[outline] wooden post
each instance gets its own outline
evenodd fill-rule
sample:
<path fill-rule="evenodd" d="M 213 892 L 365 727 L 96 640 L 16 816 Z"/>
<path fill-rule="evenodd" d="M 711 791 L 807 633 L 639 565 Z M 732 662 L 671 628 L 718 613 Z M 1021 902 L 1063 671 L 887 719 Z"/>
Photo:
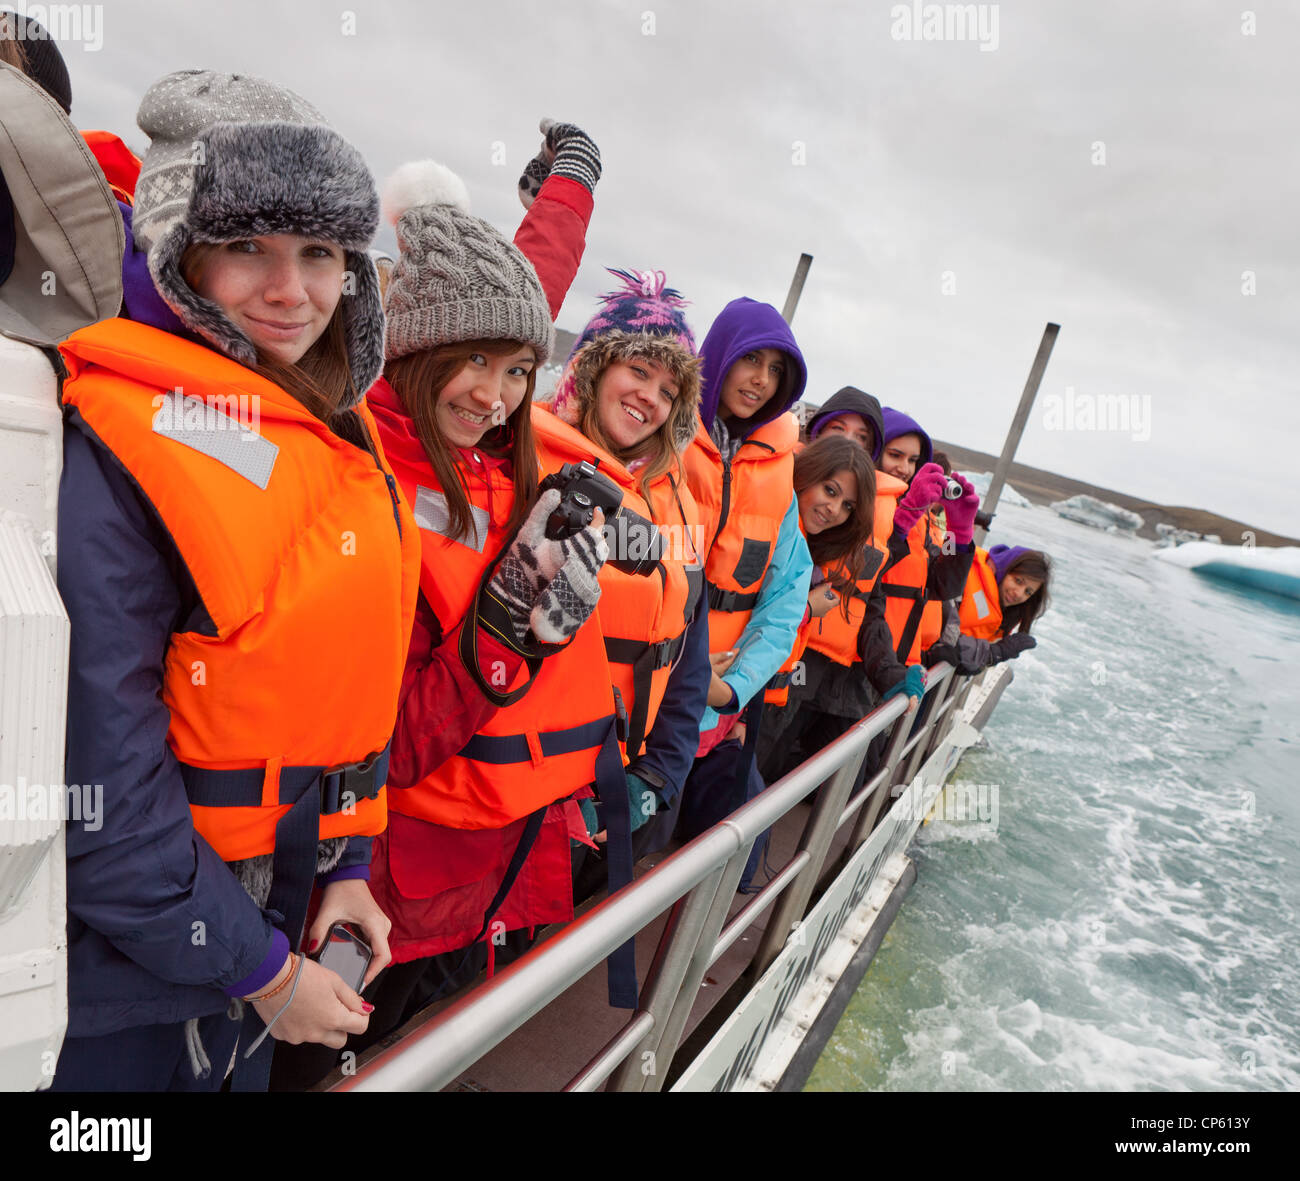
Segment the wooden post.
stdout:
<path fill-rule="evenodd" d="M 1045 328 L 1013 422 L 1007 436 L 986 496 L 980 506 L 981 511 L 991 513 L 995 510 L 1015 453 L 1037 393 L 1060 328 L 1056 323 L 1048 323 Z M 988 531 L 981 526 L 976 532 L 975 543 L 981 546 Z"/>
<path fill-rule="evenodd" d="M 803 253 L 800 257 L 789 291 L 782 314 L 787 324 L 791 323 L 797 305 L 813 258 L 810 254 Z"/>

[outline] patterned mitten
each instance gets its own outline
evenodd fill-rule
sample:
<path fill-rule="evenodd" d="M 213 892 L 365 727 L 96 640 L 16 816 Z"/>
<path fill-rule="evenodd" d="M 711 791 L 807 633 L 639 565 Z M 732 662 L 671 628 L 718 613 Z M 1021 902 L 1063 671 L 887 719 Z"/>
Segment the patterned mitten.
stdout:
<path fill-rule="evenodd" d="M 599 149 L 586 133 L 572 124 L 543 119 L 538 126 L 545 138 L 537 155 L 527 164 L 519 182 L 520 199 L 525 208 L 529 208 L 548 176 L 553 173 L 576 181 L 593 193 L 602 171 Z"/>
<path fill-rule="evenodd" d="M 530 619 L 533 633 L 542 643 L 558 644 L 568 640 L 586 621 L 594 610 L 600 597 L 599 570 L 610 553 L 602 531 L 590 526 L 564 541 L 547 543 L 562 547 L 566 556 L 563 566 L 543 589 L 532 610 Z"/>
<path fill-rule="evenodd" d="M 525 646 L 530 629 L 539 642 L 554 644 L 568 639 L 590 615 L 599 597 L 598 572 L 609 552 L 601 532 L 592 526 L 565 540 L 549 540 L 545 535 L 547 520 L 562 498 L 559 489 L 549 489 L 541 495 L 498 564 L 489 583 L 488 593 L 507 610 L 518 644 Z"/>

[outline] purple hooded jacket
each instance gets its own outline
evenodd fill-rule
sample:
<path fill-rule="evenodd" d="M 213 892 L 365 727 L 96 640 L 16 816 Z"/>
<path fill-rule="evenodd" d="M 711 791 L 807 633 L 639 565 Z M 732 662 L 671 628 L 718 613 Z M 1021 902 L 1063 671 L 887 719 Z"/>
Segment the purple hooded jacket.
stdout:
<path fill-rule="evenodd" d="M 929 436 L 914 419 L 902 412 L 886 406 L 881 409 L 884 431 L 883 440 L 885 444 L 903 435 L 917 434 L 921 442 L 921 454 L 917 464 L 917 470 L 932 461 L 933 449 L 932 442 Z"/>
<path fill-rule="evenodd" d="M 1027 547 L 1017 546 L 995 545 L 988 550 L 988 555 L 999 585 L 1004 578 L 1010 565 L 1020 556 L 1031 551 Z"/>
<path fill-rule="evenodd" d="M 786 354 L 790 361 L 777 394 L 751 418 L 736 424 L 740 429 L 732 434 L 733 439 L 746 437 L 759 426 L 786 412 L 802 396 L 807 378 L 805 362 L 789 326 L 773 306 L 747 298 L 739 298 L 728 303 L 714 321 L 701 346 L 702 366 L 700 415 L 706 429 L 711 432 L 717 415 L 722 384 L 732 365 L 748 352 L 763 348 L 775 348 Z"/>

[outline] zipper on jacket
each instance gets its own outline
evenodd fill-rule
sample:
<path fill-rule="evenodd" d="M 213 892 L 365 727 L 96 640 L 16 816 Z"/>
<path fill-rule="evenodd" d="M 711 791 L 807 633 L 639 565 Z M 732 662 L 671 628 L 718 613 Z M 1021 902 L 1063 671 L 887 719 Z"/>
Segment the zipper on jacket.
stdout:
<path fill-rule="evenodd" d="M 390 496 L 394 518 L 398 531 L 400 540 L 402 536 L 402 526 L 400 516 L 399 503 L 396 482 L 393 476 L 381 468 Z"/>

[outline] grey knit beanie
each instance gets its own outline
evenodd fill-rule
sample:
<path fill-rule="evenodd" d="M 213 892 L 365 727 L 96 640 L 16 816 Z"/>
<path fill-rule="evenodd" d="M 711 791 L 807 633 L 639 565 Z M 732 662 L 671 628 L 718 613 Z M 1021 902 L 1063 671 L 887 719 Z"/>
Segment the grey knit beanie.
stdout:
<path fill-rule="evenodd" d="M 518 341 L 534 347 L 539 365 L 547 360 L 554 348 L 554 331 L 547 299 L 532 264 L 490 224 L 469 214 L 469 197 L 461 178 L 432 160 L 403 165 L 385 184 L 384 195 L 385 214 L 396 226 L 400 255 L 386 294 L 388 360 L 451 343 L 480 339 Z"/>
<path fill-rule="evenodd" d="M 137 247 L 146 250 L 150 272 L 161 296 L 186 325 L 243 365 L 256 364 L 255 346 L 217 304 L 198 295 L 181 276 L 181 260 L 189 246 L 288 233 L 331 241 L 344 249 L 346 273 L 342 304 L 349 365 L 358 400 L 381 373 L 383 358 L 383 312 L 375 266 L 366 252 L 378 224 L 379 206 L 374 180 L 358 151 L 327 126 L 317 110 L 291 91 L 254 77 L 205 71 L 183 71 L 169 75 L 150 87 L 142 102 L 137 123 L 151 139 L 136 188 L 133 227 Z"/>

